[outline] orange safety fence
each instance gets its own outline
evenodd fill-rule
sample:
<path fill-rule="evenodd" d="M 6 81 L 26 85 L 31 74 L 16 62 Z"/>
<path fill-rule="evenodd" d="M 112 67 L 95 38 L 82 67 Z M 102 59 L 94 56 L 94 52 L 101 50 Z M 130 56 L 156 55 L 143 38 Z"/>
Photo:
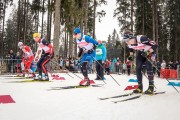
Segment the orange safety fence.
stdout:
<path fill-rule="evenodd" d="M 177 77 L 178 73 L 177 75 L 177 70 L 171 69 L 161 69 L 160 72 L 161 72 L 160 77 L 163 78 L 177 78 L 178 76 Z"/>

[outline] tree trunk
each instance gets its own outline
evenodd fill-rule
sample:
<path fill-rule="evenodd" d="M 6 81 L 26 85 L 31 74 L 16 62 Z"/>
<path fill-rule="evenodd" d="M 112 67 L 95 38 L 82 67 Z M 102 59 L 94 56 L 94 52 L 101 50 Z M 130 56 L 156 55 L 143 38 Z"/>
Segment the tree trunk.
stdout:
<path fill-rule="evenodd" d="M 88 13 L 88 0 L 85 0 L 84 7 L 84 34 L 87 34 L 87 27 Z"/>
<path fill-rule="evenodd" d="M 2 30 L 3 28 L 2 24 L 3 20 L 3 16 L 5 15 L 2 15 L 2 11 L 0 11 L 0 37 L 1 35 L 0 40 L 0 48 L 1 46 L 0 51 L 0 57 L 4 56 L 3 55 L 3 35 L 2 31 L 4 30 Z M 0 9 L 3 9 L 3 3 L 4 2 L 0 1 Z"/>
<path fill-rule="evenodd" d="M 47 40 L 50 40 L 50 33 L 49 35 L 50 29 L 50 0 L 48 0 L 48 7 L 47 20 L 47 34 L 46 32 L 47 36 Z"/>
<path fill-rule="evenodd" d="M 27 2 L 28 1 L 24 0 L 24 24 L 23 28 L 24 26 L 23 33 L 23 43 L 27 42 L 26 41 L 26 33 L 27 27 L 26 29 L 27 25 L 26 23 L 27 23 L 26 19 L 27 21 L 27 15 L 26 11 L 27 7 Z"/>
<path fill-rule="evenodd" d="M 133 8 L 134 4 L 134 0 L 131 0 L 131 30 L 133 33 L 133 26 L 134 24 L 133 19 L 134 15 L 133 17 L 134 12 Z"/>
<path fill-rule="evenodd" d="M 52 21 L 52 0 L 50 2 L 51 5 L 50 10 L 50 15 L 49 28 L 50 26 L 49 31 L 49 42 L 51 39 L 51 33 L 52 29 L 51 31 Z"/>
<path fill-rule="evenodd" d="M 64 49 L 64 58 L 67 57 L 67 27 L 65 23 L 65 36 Z"/>
<path fill-rule="evenodd" d="M 156 12 L 155 7 L 155 2 L 157 1 L 153 0 L 152 3 L 152 18 L 153 22 L 152 20 L 153 24 L 153 40 L 156 40 L 156 15 L 155 10 Z"/>
<path fill-rule="evenodd" d="M 17 42 L 20 40 L 20 4 L 21 6 L 20 2 L 21 4 L 20 0 L 18 2 L 18 6 L 17 19 Z M 16 50 L 17 52 L 18 47 L 17 45 Z M 16 43 L 16 44 L 17 44 L 18 43 Z"/>
<path fill-rule="evenodd" d="M 71 56 L 73 55 L 73 34 L 72 36 L 71 32 L 69 34 L 69 53 L 68 51 L 70 57 Z M 73 28 L 71 26 L 70 31 L 71 31 L 73 31 Z"/>
<path fill-rule="evenodd" d="M 159 28 L 158 30 L 159 27 L 158 22 L 159 24 L 158 20 L 158 16 L 157 5 L 157 0 L 155 0 L 155 10 L 156 10 L 155 14 L 156 18 L 155 16 L 156 20 L 155 19 L 156 23 L 155 21 L 156 25 L 155 23 L 156 29 L 155 27 L 156 31 L 156 37 L 155 40 L 156 38 L 156 43 L 159 44 L 158 37 L 159 39 Z M 156 51 L 158 61 L 159 59 L 159 48 L 157 46 L 157 53 Z"/>
<path fill-rule="evenodd" d="M 145 11 L 145 5 L 144 0 L 143 1 L 143 14 L 142 12 L 143 16 L 142 20 L 143 18 L 142 25 L 142 33 L 144 36 L 145 28 L 145 14 L 144 9 Z"/>
<path fill-rule="evenodd" d="M 96 0 L 94 0 L 94 11 L 93 16 L 94 20 L 93 25 L 93 38 L 95 38 L 95 31 L 96 19 Z"/>
<path fill-rule="evenodd" d="M 44 2 L 46 1 L 43 0 L 43 4 L 42 13 L 42 21 L 41 25 L 42 23 L 41 30 L 41 37 L 44 37 L 43 28 L 44 30 Z"/>
<path fill-rule="evenodd" d="M 4 36 L 4 32 L 5 20 L 6 6 L 7 1 L 6 0 L 4 1 L 3 12 L 3 21 L 2 34 L 2 55 L 4 55 L 4 49 L 3 51 L 4 45 L 3 46 L 4 42 L 3 44 L 4 38 L 3 40 Z"/>
<path fill-rule="evenodd" d="M 61 0 L 56 0 L 55 7 L 55 17 L 54 21 L 55 19 L 54 24 L 54 37 L 53 35 L 54 41 L 53 39 L 54 51 L 55 49 L 54 53 L 55 57 L 57 54 L 59 57 L 59 45 L 60 31 L 60 12 Z"/>

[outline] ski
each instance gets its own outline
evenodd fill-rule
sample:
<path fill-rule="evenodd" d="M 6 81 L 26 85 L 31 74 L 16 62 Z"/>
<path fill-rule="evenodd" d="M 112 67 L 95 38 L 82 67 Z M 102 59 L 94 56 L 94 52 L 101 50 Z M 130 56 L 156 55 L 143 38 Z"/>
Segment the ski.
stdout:
<path fill-rule="evenodd" d="M 127 101 L 136 99 L 141 97 L 141 95 L 138 95 L 125 99 L 118 101 L 111 101 L 115 103 Z"/>
<path fill-rule="evenodd" d="M 45 80 L 36 80 L 32 79 L 34 80 L 30 79 L 25 80 L 20 81 L 18 81 L 23 83 L 28 82 L 51 82 L 53 81 Z"/>
<path fill-rule="evenodd" d="M 71 86 L 59 87 L 61 89 L 69 89 L 82 88 L 87 88 L 91 86 L 82 86 L 78 85 L 76 86 Z"/>
<path fill-rule="evenodd" d="M 155 92 L 152 94 L 147 94 L 141 93 L 143 94 L 138 95 L 128 98 L 122 100 L 116 101 L 111 101 L 114 103 L 123 102 L 136 99 L 140 98 L 142 95 L 147 95 L 151 96 L 160 94 L 164 94 L 166 92 L 164 91 L 160 92 Z"/>
<path fill-rule="evenodd" d="M 95 84 L 93 85 L 88 86 L 84 86 L 78 85 L 72 86 L 58 87 L 53 87 L 49 90 L 59 90 L 72 89 L 83 88 L 96 87 L 102 87 L 104 85 L 102 84 Z"/>
<path fill-rule="evenodd" d="M 128 94 L 124 94 L 115 96 L 110 97 L 98 98 L 101 100 L 105 100 L 113 98 L 117 98 L 122 97 L 130 96 L 135 93 L 126 93 Z"/>
<path fill-rule="evenodd" d="M 150 96 L 156 95 L 159 94 L 163 94 L 167 91 L 163 91 L 161 92 L 155 92 L 152 94 L 150 94 Z M 148 95 L 148 94 L 141 93 L 144 95 Z"/>

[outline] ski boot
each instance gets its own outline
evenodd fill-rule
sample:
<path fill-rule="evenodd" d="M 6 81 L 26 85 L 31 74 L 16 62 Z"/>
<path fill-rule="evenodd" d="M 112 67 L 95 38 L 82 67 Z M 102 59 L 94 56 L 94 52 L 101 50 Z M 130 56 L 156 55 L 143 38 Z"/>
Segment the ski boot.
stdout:
<path fill-rule="evenodd" d="M 139 84 L 137 89 L 133 90 L 133 93 L 142 93 L 143 91 L 143 85 L 141 84 Z"/>
<path fill-rule="evenodd" d="M 37 76 L 33 73 L 32 73 L 27 76 L 30 78 L 35 78 Z"/>
<path fill-rule="evenodd" d="M 47 81 L 49 81 L 49 77 L 45 75 L 42 79 L 42 80 Z"/>
<path fill-rule="evenodd" d="M 83 80 L 78 84 L 81 86 L 90 86 L 90 82 L 89 78 L 84 78 L 84 80 Z"/>
<path fill-rule="evenodd" d="M 153 95 L 154 91 L 154 84 L 150 84 L 152 85 L 149 85 L 148 89 L 144 92 L 144 94 Z"/>
<path fill-rule="evenodd" d="M 35 80 L 43 80 L 41 75 L 37 75 L 39 76 L 35 76 L 34 79 Z"/>
<path fill-rule="evenodd" d="M 25 73 L 22 73 L 17 76 L 19 77 L 25 77 Z"/>

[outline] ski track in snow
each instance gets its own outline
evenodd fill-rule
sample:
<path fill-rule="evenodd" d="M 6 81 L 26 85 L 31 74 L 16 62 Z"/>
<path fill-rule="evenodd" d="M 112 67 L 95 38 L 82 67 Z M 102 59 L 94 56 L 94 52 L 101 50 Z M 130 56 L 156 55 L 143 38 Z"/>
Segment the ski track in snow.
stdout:
<path fill-rule="evenodd" d="M 110 76 L 105 75 L 107 85 L 100 87 L 79 88 L 75 89 L 60 90 L 57 88 L 66 86 L 77 85 L 81 80 L 75 76 L 71 73 L 69 74 L 75 78 L 72 78 L 63 72 L 59 75 L 67 80 L 61 81 L 60 80 L 49 82 L 25 82 L 23 83 L 17 82 L 25 79 L 19 79 L 15 77 L 12 80 L 12 77 L 3 77 L 3 75 L 0 76 L 0 95 L 9 95 L 13 98 L 16 103 L 0 104 L 0 120 L 65 120 L 135 120 L 133 119 L 142 120 L 180 120 L 180 113 L 179 115 L 180 108 L 180 94 L 175 91 L 173 87 L 167 86 L 168 82 L 164 79 L 159 78 L 155 77 L 156 92 L 165 91 L 167 92 L 165 94 L 161 94 L 150 96 L 144 95 L 137 99 L 129 101 L 117 103 L 117 105 L 111 101 L 121 100 L 130 96 L 126 97 L 116 98 L 104 100 L 99 100 L 99 98 L 108 97 L 119 95 L 126 93 L 130 93 L 132 91 L 124 91 L 125 87 L 129 85 L 136 85 L 137 83 L 132 82 L 128 82 L 129 79 L 134 79 L 137 77 L 134 75 L 129 76 L 125 75 L 119 75 L 111 74 L 118 82 L 122 86 L 118 86 Z M 144 86 L 144 90 L 146 90 L 148 86 L 148 81 L 144 76 L 143 80 Z M 96 74 L 91 74 L 88 76 L 92 79 L 96 78 Z M 98 84 L 105 84 L 101 81 L 98 81 L 94 81 Z M 80 73 L 76 74 L 81 77 L 83 76 Z M 180 87 L 176 87 L 179 91 L 180 91 Z"/>

